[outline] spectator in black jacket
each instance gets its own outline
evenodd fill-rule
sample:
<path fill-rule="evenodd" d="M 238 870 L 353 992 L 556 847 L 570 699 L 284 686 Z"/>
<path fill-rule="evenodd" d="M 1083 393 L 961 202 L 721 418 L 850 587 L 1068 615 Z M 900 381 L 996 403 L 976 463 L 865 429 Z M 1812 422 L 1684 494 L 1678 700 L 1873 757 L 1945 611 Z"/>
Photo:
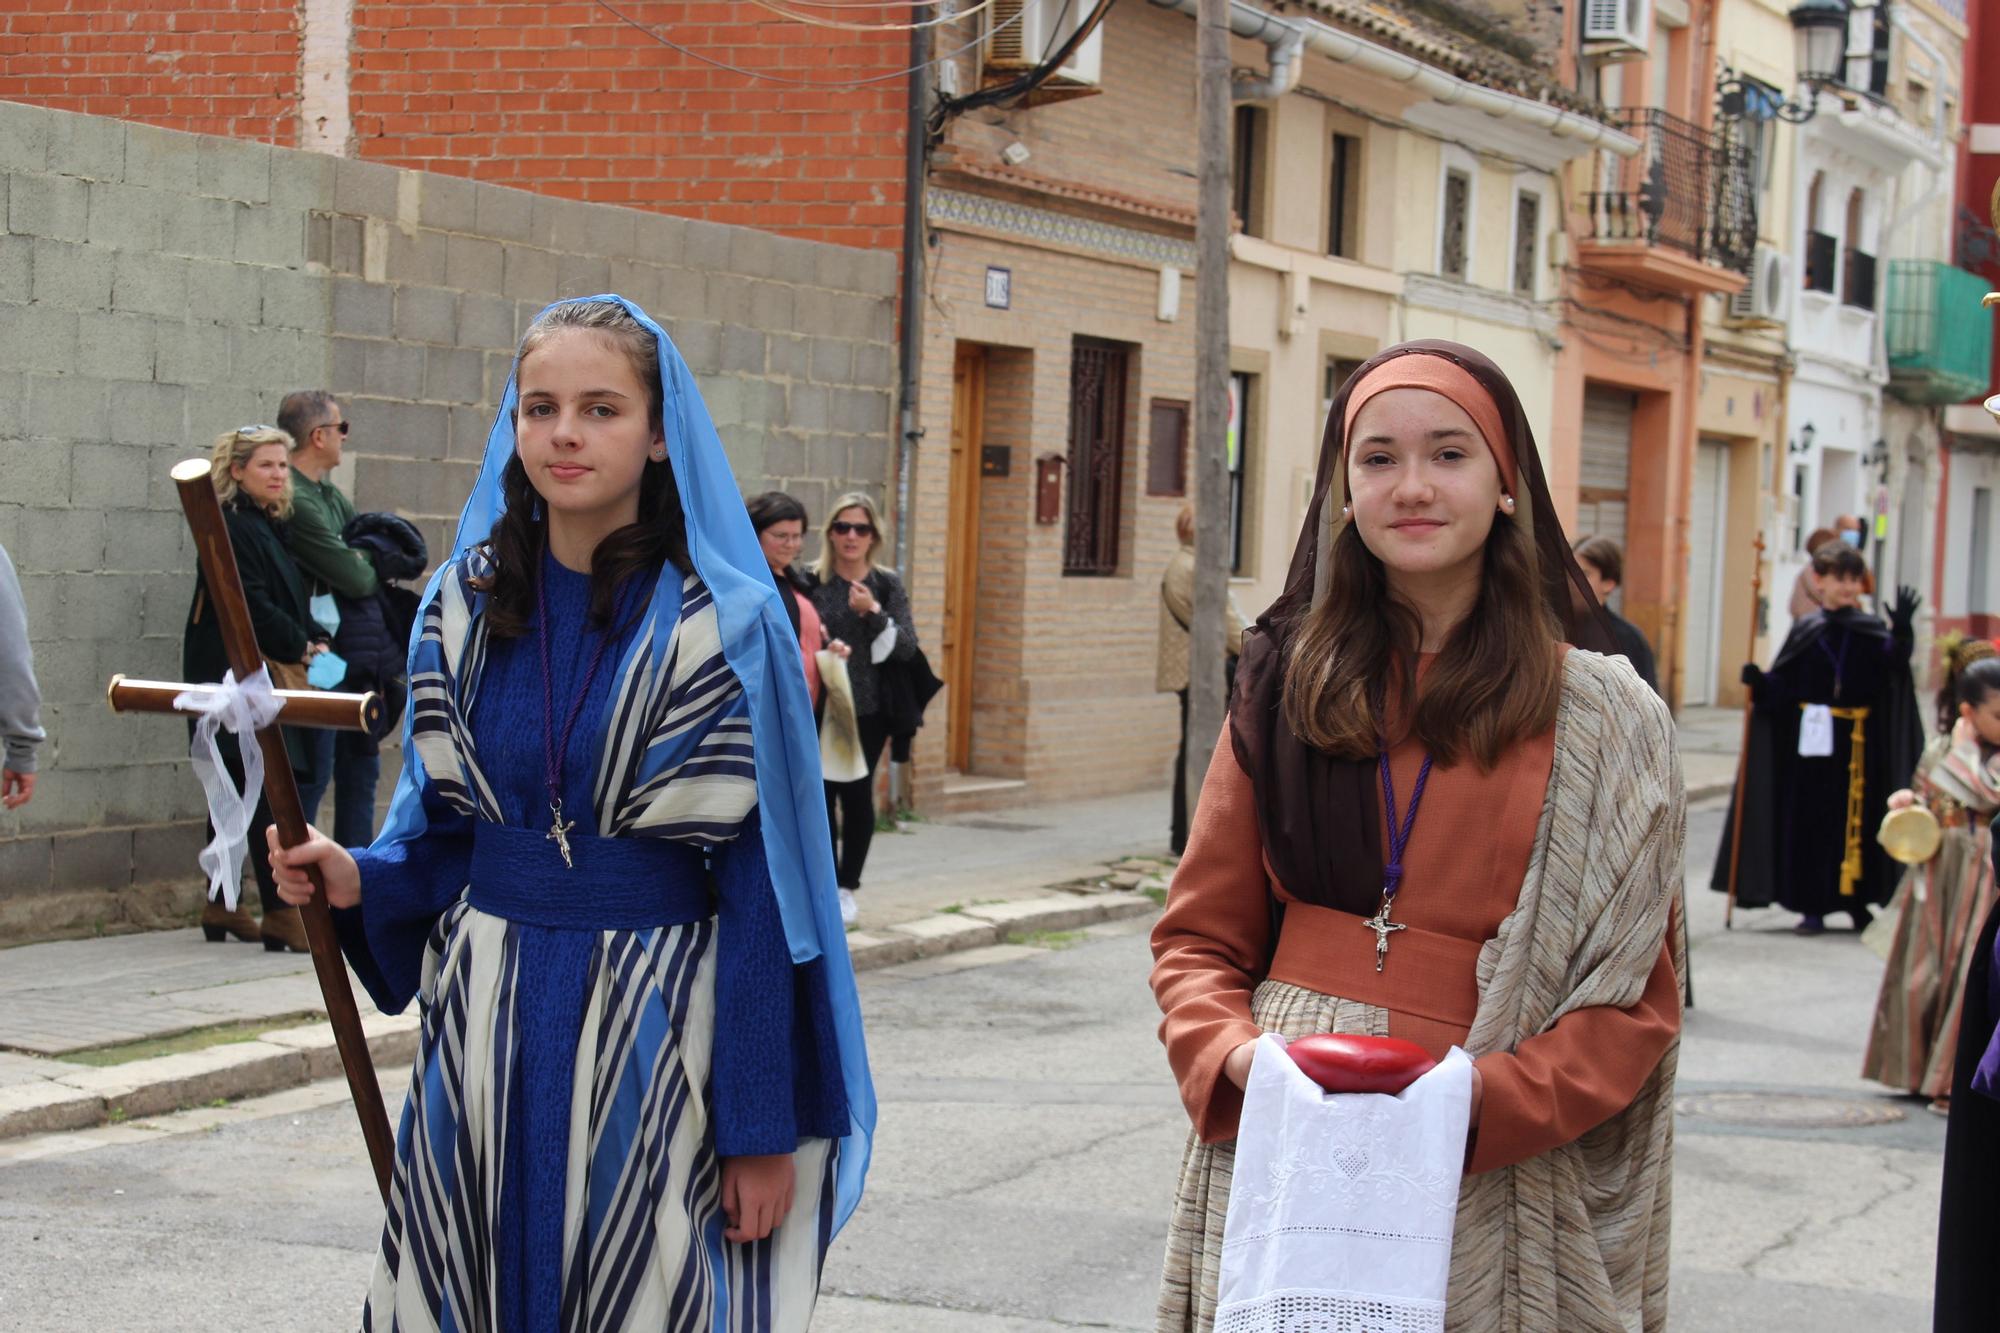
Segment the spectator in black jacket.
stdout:
<path fill-rule="evenodd" d="M 310 614 L 306 578 L 285 546 L 284 525 L 292 510 L 293 494 L 289 460 L 290 436 L 267 425 L 253 425 L 219 436 L 212 452 L 211 476 L 223 512 L 258 647 L 278 688 L 306 688 L 305 669 L 311 658 L 328 650 L 328 633 Z M 268 801 L 260 791 L 246 841 L 264 912 L 261 927 L 240 905 L 232 910 L 213 900 L 205 901 L 202 924 L 207 940 L 220 941 L 231 934 L 248 942 L 261 939 L 268 951 L 309 950 L 299 910 L 280 901 L 265 847 L 267 827 L 273 822 Z M 204 577 L 199 570 L 183 640 L 183 678 L 190 682 L 219 682 L 230 667 Z M 308 774 L 310 761 L 303 729 L 285 726 L 282 733 L 296 775 Z M 244 772 L 235 736 L 223 731 L 216 745 L 232 780 L 241 787 Z"/>
<path fill-rule="evenodd" d="M 1622 655 L 1627 657 L 1641 678 L 1656 693 L 1660 693 L 1653 650 L 1642 631 L 1610 609 L 1610 599 L 1622 582 L 1622 551 L 1617 542 L 1603 536 L 1590 536 L 1579 542 L 1575 549 L 1575 555 L 1598 600 L 1604 607 Z"/>
<path fill-rule="evenodd" d="M 840 898 L 844 920 L 854 920 L 854 901 L 875 827 L 874 778 L 883 748 L 896 728 L 887 677 L 892 667 L 912 661 L 919 647 L 906 593 L 896 573 L 874 563 L 884 538 L 874 501 L 863 493 L 842 495 L 830 509 L 814 588 L 810 595 L 827 634 L 852 646 L 847 664 L 868 776 L 850 783 L 826 783 L 829 824 L 834 836 Z"/>

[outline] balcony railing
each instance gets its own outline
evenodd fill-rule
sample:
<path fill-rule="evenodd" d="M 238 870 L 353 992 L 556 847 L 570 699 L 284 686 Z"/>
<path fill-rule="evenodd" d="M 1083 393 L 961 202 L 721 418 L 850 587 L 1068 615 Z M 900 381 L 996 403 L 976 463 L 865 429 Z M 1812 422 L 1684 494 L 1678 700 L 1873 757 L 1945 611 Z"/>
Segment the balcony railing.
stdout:
<path fill-rule="evenodd" d="M 1588 195 L 1593 239 L 1641 242 L 1676 249 L 1699 261 L 1748 275 L 1753 264 L 1757 229 L 1754 192 L 1747 146 L 1655 108 L 1634 108 L 1613 112 L 1620 127 L 1641 141 L 1641 151 L 1631 159 L 1607 160 L 1600 189 Z"/>
<path fill-rule="evenodd" d="M 1876 257 L 1867 253 L 1850 249 L 1846 253 L 1842 303 L 1849 307 L 1872 311 L 1876 309 L 1877 296 Z"/>
<path fill-rule="evenodd" d="M 1976 275 L 1936 260 L 1891 260 L 1888 265 L 1883 331 L 1891 374 L 1890 392 L 1908 402 L 1952 404 L 1986 391 L 1991 375 L 1994 315 L 1980 303 L 1989 285 Z"/>

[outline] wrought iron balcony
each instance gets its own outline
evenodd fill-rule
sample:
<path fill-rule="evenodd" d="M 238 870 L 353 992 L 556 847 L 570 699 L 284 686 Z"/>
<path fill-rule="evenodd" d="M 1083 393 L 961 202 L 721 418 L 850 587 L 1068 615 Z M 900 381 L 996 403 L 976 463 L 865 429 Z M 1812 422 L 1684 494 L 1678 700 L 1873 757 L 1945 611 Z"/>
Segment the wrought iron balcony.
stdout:
<path fill-rule="evenodd" d="M 1992 370 L 1994 313 L 1981 305 L 1989 284 L 1973 273 L 1934 260 L 1892 260 L 1888 264 L 1884 333 L 1891 374 L 1890 393 L 1912 403 L 1953 403 L 1975 396 L 1988 388 Z"/>
<path fill-rule="evenodd" d="M 1755 194 L 1747 145 L 1655 108 L 1630 108 L 1613 113 L 1620 127 L 1641 141 L 1641 152 L 1629 159 L 1604 159 L 1599 189 L 1588 195 L 1593 241 L 1637 243 L 1675 250 L 1702 264 L 1747 276 L 1753 265 L 1757 230 Z"/>

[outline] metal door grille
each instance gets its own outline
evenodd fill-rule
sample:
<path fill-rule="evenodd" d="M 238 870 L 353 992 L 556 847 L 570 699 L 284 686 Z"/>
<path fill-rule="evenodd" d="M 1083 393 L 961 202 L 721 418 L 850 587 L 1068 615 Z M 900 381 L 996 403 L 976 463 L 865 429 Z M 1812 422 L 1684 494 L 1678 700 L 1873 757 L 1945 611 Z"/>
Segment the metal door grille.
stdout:
<path fill-rule="evenodd" d="M 1120 501 L 1123 483 L 1128 349 L 1118 344 L 1079 339 L 1073 345 L 1070 400 L 1069 481 L 1064 572 L 1071 575 L 1115 575 L 1119 562 Z"/>

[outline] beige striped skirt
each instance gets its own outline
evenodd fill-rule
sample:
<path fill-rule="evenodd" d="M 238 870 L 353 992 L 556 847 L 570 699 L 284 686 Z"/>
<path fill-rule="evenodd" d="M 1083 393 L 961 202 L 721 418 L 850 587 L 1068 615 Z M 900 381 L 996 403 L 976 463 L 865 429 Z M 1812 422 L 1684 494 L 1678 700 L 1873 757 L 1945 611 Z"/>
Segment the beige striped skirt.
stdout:
<path fill-rule="evenodd" d="M 1184 1157 L 1171 1221 L 1156 1326 L 1158 1333 L 1209 1333 L 1214 1323 L 1224 1229 L 1235 1154 L 1233 1141 L 1205 1145 L 1191 1133 Z M 1388 1036 L 1389 1011 L 1379 1007 L 1333 997 L 1282 982 L 1265 981 L 1253 995 L 1252 1017 L 1262 1029 L 1292 1038 L 1328 1032 Z"/>

